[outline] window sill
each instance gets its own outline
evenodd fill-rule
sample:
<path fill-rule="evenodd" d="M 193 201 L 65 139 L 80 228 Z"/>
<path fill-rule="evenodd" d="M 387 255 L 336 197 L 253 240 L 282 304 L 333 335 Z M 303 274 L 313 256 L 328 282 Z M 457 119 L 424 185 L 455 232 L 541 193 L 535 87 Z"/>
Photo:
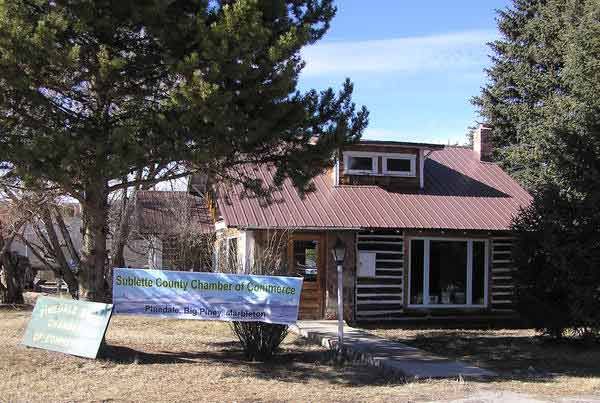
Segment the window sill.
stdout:
<path fill-rule="evenodd" d="M 347 175 L 353 175 L 372 176 L 378 176 L 378 174 L 374 172 L 370 171 L 353 171 L 347 170 L 342 174 Z"/>
<path fill-rule="evenodd" d="M 367 171 L 345 171 L 344 170 L 343 175 L 354 176 L 363 176 L 386 177 L 395 177 L 412 178 L 416 178 L 416 174 L 412 174 L 392 173 L 385 173 L 381 174 Z"/>
<path fill-rule="evenodd" d="M 416 177 L 416 174 L 411 172 L 412 173 L 393 172 L 384 172 L 382 176 L 401 177 L 407 177 L 412 178 Z"/>
<path fill-rule="evenodd" d="M 455 304 L 431 304 L 427 305 L 423 304 L 410 304 L 406 307 L 413 309 L 443 309 L 448 308 L 471 309 L 484 309 L 488 306 L 484 304 L 482 305 L 473 305 L 461 304 L 463 305 Z"/>

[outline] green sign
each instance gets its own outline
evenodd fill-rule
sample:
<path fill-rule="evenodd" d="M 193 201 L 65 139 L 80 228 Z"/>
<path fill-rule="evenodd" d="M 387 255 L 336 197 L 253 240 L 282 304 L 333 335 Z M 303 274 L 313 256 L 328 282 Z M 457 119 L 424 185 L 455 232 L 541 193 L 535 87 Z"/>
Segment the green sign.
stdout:
<path fill-rule="evenodd" d="M 104 337 L 112 312 L 112 305 L 107 304 L 46 297 L 39 297 L 36 303 L 22 343 L 27 346 L 51 350 L 88 358 L 96 358 L 101 343 Z"/>

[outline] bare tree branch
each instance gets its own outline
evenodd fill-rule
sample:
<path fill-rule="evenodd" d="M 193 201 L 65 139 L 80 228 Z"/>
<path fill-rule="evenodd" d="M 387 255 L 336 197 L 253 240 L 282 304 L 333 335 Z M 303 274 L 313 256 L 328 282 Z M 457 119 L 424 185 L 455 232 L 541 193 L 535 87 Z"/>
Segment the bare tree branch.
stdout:
<path fill-rule="evenodd" d="M 155 185 L 161 182 L 169 181 L 185 177 L 191 175 L 192 171 L 185 171 L 180 173 L 168 175 L 161 175 L 157 177 L 153 178 L 135 180 L 124 182 L 119 183 L 108 187 L 108 192 L 113 192 L 119 190 L 130 188 L 136 186 L 145 186 L 150 187 Z"/>
<path fill-rule="evenodd" d="M 57 261 L 61 276 L 68 285 L 69 291 L 73 298 L 77 299 L 78 293 L 78 282 L 66 259 L 54 227 L 50 211 L 48 208 L 44 208 L 41 213 L 41 218 L 45 225 L 45 228 L 51 245 L 54 251 L 55 259 Z"/>
<path fill-rule="evenodd" d="M 81 263 L 80 257 L 74 245 L 69 231 L 65 223 L 60 209 L 55 206 L 53 210 L 54 210 L 55 214 L 56 222 L 66 246 L 71 256 L 77 267 L 79 267 Z"/>
<path fill-rule="evenodd" d="M 39 226 L 37 222 L 33 222 L 35 223 L 32 223 L 32 227 L 37 237 L 42 244 L 43 246 L 44 251 L 45 249 L 47 255 L 52 257 L 55 258 L 54 253 L 53 247 L 48 239 Z"/>
<path fill-rule="evenodd" d="M 24 236 L 20 236 L 20 240 L 29 248 L 37 259 L 49 269 L 56 274 L 60 274 L 57 268 L 50 263 L 43 255 L 42 251 L 39 250 L 39 246 L 31 242 Z"/>

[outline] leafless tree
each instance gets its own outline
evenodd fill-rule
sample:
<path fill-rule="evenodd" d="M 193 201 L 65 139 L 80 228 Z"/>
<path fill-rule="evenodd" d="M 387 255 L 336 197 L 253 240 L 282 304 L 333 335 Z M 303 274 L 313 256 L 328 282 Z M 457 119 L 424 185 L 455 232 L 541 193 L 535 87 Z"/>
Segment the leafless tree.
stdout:
<path fill-rule="evenodd" d="M 80 270 L 82 259 L 80 253 L 82 241 L 79 236 L 85 220 L 80 214 L 79 204 L 73 200 L 65 203 L 65 197 L 49 184 L 26 184 L 15 176 L 11 168 L 3 166 L 0 172 L 0 201 L 4 206 L 5 213 L 11 212 L 4 220 L 2 234 L 0 238 L 1 248 L 7 251 L 11 249 L 14 240 L 22 242 L 41 264 L 67 283 L 70 294 L 75 298 L 79 296 Z M 138 192 L 150 189 L 164 176 L 167 167 L 159 165 L 141 170 L 130 177 L 121 179 L 121 183 L 131 182 L 135 184 L 127 187 L 115 186 L 110 199 L 110 213 L 107 231 L 110 248 L 105 264 L 105 276 L 106 288 L 110 289 L 112 268 L 126 266 L 126 250 L 135 251 L 138 246 L 134 241 L 139 238 L 135 214 L 136 198 Z M 169 233 L 161 233 L 161 244 L 171 248 L 174 255 L 172 266 L 178 269 L 191 268 L 197 270 L 210 269 L 212 260 L 205 249 L 198 255 L 198 247 L 214 242 L 209 235 L 198 233 L 188 218 L 194 207 L 175 198 L 168 208 L 168 213 L 174 221 Z M 148 242 L 150 249 L 159 249 L 154 239 Z M 16 212 L 26 214 L 20 221 Z M 177 169 L 170 165 L 167 170 Z M 147 249 L 139 253 L 148 253 Z M 73 238 L 77 235 L 77 243 Z"/>
<path fill-rule="evenodd" d="M 14 241 L 22 236 L 24 228 L 38 214 L 43 211 L 48 196 L 42 193 L 26 191 L 17 188 L 18 181 L 9 175 L 3 174 L 0 178 L 0 270 L 2 274 L 0 284 L 0 300 L 5 303 L 23 303 L 23 287 L 25 274 L 21 269 L 19 256 L 11 252 Z"/>
<path fill-rule="evenodd" d="M 80 257 L 72 237 L 74 232 L 80 226 L 73 222 L 77 217 L 76 205 L 67 205 L 55 199 L 48 199 L 41 205 L 39 211 L 30 218 L 24 227 L 30 231 L 18 233 L 19 240 L 24 243 L 31 252 L 44 267 L 53 272 L 58 281 L 64 280 L 67 285 L 70 294 L 74 299 L 78 298 L 78 284 L 77 271 L 80 266 Z"/>
<path fill-rule="evenodd" d="M 24 224 L 25 220 L 15 209 L 6 203 L 2 208 L 2 212 L 0 215 L 0 302 L 18 304 L 23 303 L 23 288 L 18 273 L 18 269 L 10 253 L 12 244 L 17 234 L 21 229 Z"/>
<path fill-rule="evenodd" d="M 258 322 L 240 322 L 230 322 L 230 327 L 239 340 L 244 350 L 246 357 L 251 360 L 266 360 L 276 353 L 288 333 L 288 326 L 284 325 Z M 287 272 L 286 257 L 287 247 L 290 231 L 286 230 L 277 231 L 266 231 L 264 242 L 255 245 L 250 254 L 254 257 L 247 263 L 247 270 L 248 274 L 267 275 L 283 275 Z"/>
<path fill-rule="evenodd" d="M 161 268 L 176 270 L 197 271 L 213 271 L 213 252 L 215 237 L 211 223 L 203 222 L 205 215 L 205 199 L 200 196 L 194 196 L 184 192 L 156 193 L 162 196 L 157 201 L 152 211 L 140 211 L 136 225 L 132 232 L 131 240 L 144 240 L 150 254 L 161 254 Z M 131 242 L 126 246 L 135 251 L 135 243 Z"/>
<path fill-rule="evenodd" d="M 267 230 L 264 243 L 254 247 L 251 253 L 253 257 L 249 270 L 250 274 L 265 275 L 285 275 L 287 271 L 287 247 L 290 234 L 294 231 L 291 229 L 283 230 Z"/>
<path fill-rule="evenodd" d="M 121 183 L 132 182 L 132 185 L 128 187 L 117 188 L 114 192 L 110 194 L 109 205 L 109 227 L 110 249 L 109 260 L 111 265 L 107 269 L 118 267 L 124 267 L 126 263 L 125 250 L 132 236 L 135 235 L 135 219 L 134 215 L 136 206 L 136 199 L 138 192 L 151 189 L 158 183 L 154 179 L 163 177 L 166 167 L 158 164 L 148 168 L 136 171 L 136 173 L 129 178 L 122 178 Z M 111 270 L 107 270 L 108 277 L 111 278 Z M 175 165 L 168 170 L 178 170 Z"/>
<path fill-rule="evenodd" d="M 65 281 L 72 297 L 77 298 L 78 282 L 75 271 L 80 263 L 80 258 L 72 238 L 72 232 L 65 220 L 66 212 L 70 216 L 75 216 L 73 203 L 65 203 L 64 198 L 58 191 L 45 184 L 26 184 L 17 177 L 13 176 L 11 171 L 6 171 L 0 178 L 0 198 L 6 211 L 4 228 L 2 237 L 3 247 L 3 268 L 6 273 L 12 270 L 10 277 L 14 279 L 22 278 L 23 274 L 17 270 L 18 258 L 10 251 L 15 241 L 23 242 L 42 265 L 53 272 L 56 277 Z"/>

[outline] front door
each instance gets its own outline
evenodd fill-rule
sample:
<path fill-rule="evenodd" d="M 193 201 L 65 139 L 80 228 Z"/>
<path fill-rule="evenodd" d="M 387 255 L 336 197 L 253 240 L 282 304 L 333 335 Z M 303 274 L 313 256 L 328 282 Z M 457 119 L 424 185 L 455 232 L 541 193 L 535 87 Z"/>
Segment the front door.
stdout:
<path fill-rule="evenodd" d="M 289 254 L 291 275 L 303 277 L 303 286 L 300 300 L 299 319 L 322 319 L 323 299 L 323 286 L 322 281 L 324 277 L 323 262 L 324 260 L 322 255 L 324 250 L 323 237 L 317 234 L 295 234 L 291 236 L 290 243 Z"/>

